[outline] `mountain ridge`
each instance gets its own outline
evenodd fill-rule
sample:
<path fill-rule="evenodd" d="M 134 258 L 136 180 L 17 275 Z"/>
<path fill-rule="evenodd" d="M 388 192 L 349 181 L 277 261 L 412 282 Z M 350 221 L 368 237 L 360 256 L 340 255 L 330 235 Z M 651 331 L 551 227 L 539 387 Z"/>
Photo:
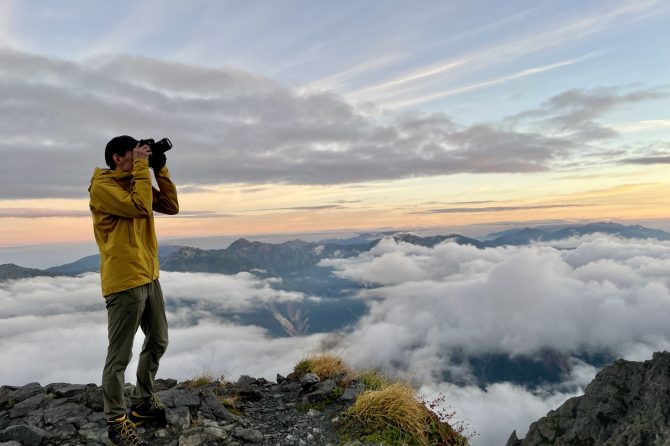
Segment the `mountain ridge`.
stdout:
<path fill-rule="evenodd" d="M 549 230 L 531 227 L 515 228 L 485 236 L 478 239 L 457 234 L 422 236 L 412 233 L 387 231 L 379 233 L 364 233 L 348 239 L 326 239 L 315 242 L 308 242 L 296 239 L 278 243 L 269 243 L 239 238 L 225 248 L 211 250 L 178 245 L 167 245 L 159 247 L 159 258 L 163 271 L 210 272 L 233 274 L 243 271 L 264 271 L 268 275 L 281 275 L 315 267 L 319 260 L 330 257 L 347 257 L 371 249 L 384 237 L 392 236 L 395 240 L 427 247 L 432 247 L 445 240 L 452 240 L 459 244 L 468 244 L 481 249 L 509 245 L 520 246 L 540 241 L 554 241 L 570 237 L 596 233 L 604 233 L 625 238 L 655 238 L 659 240 L 670 240 L 670 233 L 637 225 L 627 226 L 610 222 L 599 222 L 582 225 L 569 225 Z M 77 275 L 82 273 L 99 271 L 99 256 L 95 254 L 70 263 L 44 269 L 26 268 L 25 277 L 63 275 Z M 20 278 L 20 270 L 16 270 L 11 276 L 7 267 L 7 272 L 0 271 L 0 280 Z M 497 235 L 493 240 L 488 238 L 492 235 Z"/>

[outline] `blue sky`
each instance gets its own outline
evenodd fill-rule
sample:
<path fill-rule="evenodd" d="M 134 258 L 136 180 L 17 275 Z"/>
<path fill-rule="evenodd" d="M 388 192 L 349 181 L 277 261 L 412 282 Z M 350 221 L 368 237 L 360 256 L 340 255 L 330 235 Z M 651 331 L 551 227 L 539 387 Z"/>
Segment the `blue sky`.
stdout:
<path fill-rule="evenodd" d="M 493 119 L 573 87 L 587 88 L 606 85 L 663 84 L 669 78 L 670 59 L 664 56 L 663 42 L 670 41 L 668 22 L 670 5 L 661 1 L 515 1 L 508 2 L 386 1 L 329 2 L 325 1 L 224 2 L 200 1 L 185 2 L 167 1 L 74 1 L 57 3 L 46 1 L 3 1 L 2 40 L 12 46 L 31 52 L 77 61 L 106 54 L 124 53 L 177 61 L 215 68 L 232 67 L 267 77 L 290 87 L 332 90 L 354 101 L 371 99 L 378 104 L 432 111 L 459 112 L 462 121 Z"/>

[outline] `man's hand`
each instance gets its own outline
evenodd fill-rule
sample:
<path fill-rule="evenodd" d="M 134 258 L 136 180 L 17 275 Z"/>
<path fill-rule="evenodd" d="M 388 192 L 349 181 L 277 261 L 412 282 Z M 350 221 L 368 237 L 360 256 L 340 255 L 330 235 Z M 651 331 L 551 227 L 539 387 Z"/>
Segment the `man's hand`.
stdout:
<path fill-rule="evenodd" d="M 140 146 L 139 143 L 138 144 L 133 150 L 133 160 L 139 159 L 143 159 L 147 160 L 152 153 L 151 150 L 148 145 L 144 145 Z"/>

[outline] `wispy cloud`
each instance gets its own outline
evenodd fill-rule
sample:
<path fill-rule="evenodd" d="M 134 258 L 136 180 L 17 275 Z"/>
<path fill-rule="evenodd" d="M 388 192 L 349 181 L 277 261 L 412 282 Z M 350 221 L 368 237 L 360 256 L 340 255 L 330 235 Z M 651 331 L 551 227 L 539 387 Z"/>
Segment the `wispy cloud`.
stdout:
<path fill-rule="evenodd" d="M 662 129 L 666 129 L 670 128 L 670 119 L 656 119 L 654 120 L 644 120 L 609 124 L 610 127 L 618 132 L 625 133 L 644 132 Z"/>
<path fill-rule="evenodd" d="M 0 218 L 48 218 L 71 217 L 90 217 L 90 210 L 68 210 L 52 209 L 30 208 L 0 208 Z"/>
<path fill-rule="evenodd" d="M 392 109 L 406 107 L 430 101 L 457 94 L 473 91 L 533 75 L 549 71 L 578 63 L 585 60 L 604 54 L 603 52 L 594 52 L 579 57 L 558 62 L 542 66 L 525 69 L 515 73 L 494 79 L 432 93 L 426 95 L 399 101 L 393 101 L 383 104 L 388 108 Z"/>
<path fill-rule="evenodd" d="M 301 206 L 286 207 L 276 208 L 267 208 L 251 209 L 246 212 L 265 211 L 283 211 L 287 210 L 302 211 L 315 211 L 331 209 L 344 209 L 347 207 L 337 204 L 331 204 L 327 205 Z"/>
<path fill-rule="evenodd" d="M 367 60 L 343 71 L 309 83 L 299 90 L 308 92 L 314 90 L 341 90 L 346 88 L 349 81 L 355 78 L 361 77 L 368 73 L 375 71 L 387 66 L 400 59 L 399 55 L 390 54 L 375 58 L 371 60 Z"/>
<path fill-rule="evenodd" d="M 363 115 L 340 97 L 330 94 L 299 95 L 273 81 L 236 70 L 212 69 L 139 57 L 117 56 L 89 66 L 15 51 L 0 51 L 0 91 L 7 99 L 0 108 L 10 118 L 1 122 L 0 129 L 4 133 L 33 135 L 30 141 L 6 139 L 0 145 L 0 153 L 11 154 L 11 163 L 0 166 L 0 183 L 6 197 L 85 197 L 90 169 L 57 168 L 64 161 L 59 151 L 66 149 L 88 166 L 102 165 L 104 144 L 115 134 L 131 134 L 140 137 L 170 137 L 176 146 L 168 155 L 168 163 L 187 191 L 197 192 L 199 187 L 225 183 L 258 185 L 263 183 L 324 184 L 360 183 L 377 180 L 471 172 L 534 172 L 549 169 L 552 160 L 569 151 L 573 141 L 491 124 L 460 127 L 444 114 L 395 114 L 384 117 Z M 35 170 L 35 159 L 54 168 Z"/>
<path fill-rule="evenodd" d="M 628 158 L 621 161 L 621 163 L 626 164 L 640 164 L 644 165 L 651 164 L 670 164 L 670 155 L 663 156 L 654 156 L 634 158 Z"/>
<path fill-rule="evenodd" d="M 18 41 L 13 33 L 15 0 L 5 0 L 0 3 L 0 47 L 7 46 L 19 49 L 23 47 Z"/>
<path fill-rule="evenodd" d="M 524 210 L 536 210 L 556 208 L 572 208 L 592 206 L 594 204 L 549 204 L 547 205 L 531 205 L 509 206 L 472 207 L 454 208 L 433 209 L 417 212 L 413 212 L 413 214 L 432 214 L 447 213 L 451 214 L 460 213 L 478 213 L 501 212 Z"/>
<path fill-rule="evenodd" d="M 471 90 L 466 86 L 445 91 L 442 86 L 446 82 L 453 83 L 459 79 L 464 79 L 474 72 L 497 65 L 513 63 L 528 55 L 572 42 L 579 41 L 593 35 L 616 27 L 629 25 L 654 16 L 659 13 L 659 8 L 666 8 L 660 0 L 634 1 L 627 0 L 617 2 L 581 18 L 570 17 L 561 20 L 557 23 L 547 23 L 533 31 L 515 35 L 504 42 L 456 56 L 411 71 L 398 77 L 361 88 L 347 93 L 346 98 L 372 101 L 385 106 L 403 107 L 418 103 L 411 100 L 416 97 L 424 97 L 429 100 Z M 475 88 L 481 88 L 517 78 L 558 68 L 562 62 L 558 62 L 513 73 L 485 83 Z M 448 73 L 453 74 L 448 80 L 443 75 Z M 601 53 L 593 53 L 584 57 L 591 57 Z M 439 88 L 443 93 L 434 91 Z"/>

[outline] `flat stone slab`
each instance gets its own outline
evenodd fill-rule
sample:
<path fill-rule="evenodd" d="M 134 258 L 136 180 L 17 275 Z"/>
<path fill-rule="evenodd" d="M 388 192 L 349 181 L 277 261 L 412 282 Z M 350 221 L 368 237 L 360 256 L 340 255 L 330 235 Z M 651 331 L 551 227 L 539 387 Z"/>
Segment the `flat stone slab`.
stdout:
<path fill-rule="evenodd" d="M 92 411 L 88 408 L 84 406 L 72 403 L 68 403 L 57 407 L 46 409 L 44 413 L 44 422 L 48 425 L 59 425 L 69 423 L 80 425 Z"/>
<path fill-rule="evenodd" d="M 28 425 L 15 425 L 7 428 L 4 431 L 0 432 L 0 441 L 16 441 L 25 446 L 38 446 L 46 442 L 44 441 L 49 438 L 49 433 L 42 429 Z"/>

